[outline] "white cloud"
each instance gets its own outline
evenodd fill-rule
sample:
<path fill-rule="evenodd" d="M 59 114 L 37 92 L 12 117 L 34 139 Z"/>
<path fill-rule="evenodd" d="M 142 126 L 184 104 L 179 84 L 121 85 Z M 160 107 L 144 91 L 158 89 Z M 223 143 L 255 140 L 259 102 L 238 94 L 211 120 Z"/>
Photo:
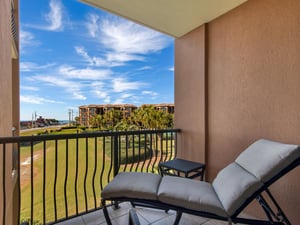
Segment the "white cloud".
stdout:
<path fill-rule="evenodd" d="M 20 96 L 20 100 L 22 103 L 39 104 L 53 103 L 58 104 L 56 103 L 62 104 L 63 102 L 47 99 L 42 97 L 34 96 L 29 96 L 31 95 L 27 96 L 22 95 Z"/>
<path fill-rule="evenodd" d="M 109 77 L 112 73 L 111 71 L 107 69 L 105 70 L 100 70 L 92 69 L 88 68 L 82 69 L 75 68 L 71 66 L 61 66 L 59 69 L 59 73 L 64 76 L 70 78 L 92 80 L 104 79 L 108 79 Z"/>
<path fill-rule="evenodd" d="M 65 14 L 64 16 L 63 8 L 64 8 L 62 3 L 61 0 L 50 0 L 49 7 L 49 12 L 44 15 L 44 18 L 46 22 L 46 24 L 41 24 L 35 25 L 37 24 L 31 25 L 25 25 L 36 29 L 52 31 L 61 31 L 64 29 L 64 25 L 63 20 L 65 20 L 65 18 L 62 18 L 66 16 Z"/>
<path fill-rule="evenodd" d="M 111 60 L 107 58 L 105 59 L 99 57 L 91 56 L 88 54 L 84 47 L 80 46 L 75 46 L 75 49 L 76 53 L 82 57 L 83 57 L 84 60 L 87 61 L 90 66 L 103 67 L 112 67 L 124 65 L 122 62 L 115 62 L 115 60 Z"/>
<path fill-rule="evenodd" d="M 56 31 L 63 30 L 63 21 L 62 23 L 63 17 L 63 6 L 60 0 L 51 0 L 49 6 L 50 6 L 50 10 L 48 14 L 45 15 L 45 18 L 48 23 L 48 26 L 45 26 L 44 29 L 52 31 Z"/>
<path fill-rule="evenodd" d="M 140 71 L 145 70 L 149 70 L 153 68 L 150 66 L 145 66 L 140 68 L 137 70 L 142 70 Z"/>
<path fill-rule="evenodd" d="M 31 86 L 26 86 L 22 85 L 21 88 L 22 90 L 31 91 L 38 91 L 41 90 L 37 87 Z"/>
<path fill-rule="evenodd" d="M 102 33 L 101 38 L 101 42 L 109 48 L 116 52 L 124 52 L 130 54 L 146 54 L 159 51 L 166 47 L 169 43 L 169 39 L 165 36 L 160 33 L 150 29 L 126 20 L 122 19 L 103 19 L 100 28 Z"/>
<path fill-rule="evenodd" d="M 145 57 L 139 55 L 124 53 L 126 52 L 121 52 L 117 53 L 115 52 L 111 52 L 106 54 L 106 57 L 109 62 L 119 62 L 136 61 L 145 61 Z"/>
<path fill-rule="evenodd" d="M 87 99 L 84 95 L 79 92 L 74 92 L 72 93 L 74 98 L 74 99 L 81 100 L 86 100 Z"/>
<path fill-rule="evenodd" d="M 30 72 L 36 70 L 45 69 L 53 66 L 54 65 L 56 64 L 52 63 L 44 65 L 39 65 L 35 63 L 31 62 L 20 62 L 20 70 L 23 72 Z"/>
<path fill-rule="evenodd" d="M 20 49 L 24 54 L 24 48 L 32 46 L 36 46 L 40 45 L 40 42 L 36 40 L 34 34 L 28 31 L 22 30 L 21 28 L 20 33 Z"/>
<path fill-rule="evenodd" d="M 43 76 L 39 75 L 41 76 L 35 76 L 34 75 L 33 80 L 42 82 L 51 86 L 55 86 L 63 88 L 66 92 L 71 94 L 71 96 L 75 99 L 82 100 L 86 100 L 86 98 L 83 94 L 81 90 L 83 87 L 83 86 L 80 82 L 76 82 L 68 80 L 53 76 Z"/>
<path fill-rule="evenodd" d="M 144 61 L 146 60 L 146 55 L 150 53 L 158 52 L 167 47 L 170 43 L 171 39 L 160 33 L 150 29 L 126 20 L 124 19 L 112 16 L 108 18 L 103 18 L 101 21 L 99 16 L 94 14 L 89 14 L 86 26 L 91 37 L 99 40 L 103 47 L 107 50 L 106 57 L 107 61 L 112 62 Z"/>
<path fill-rule="evenodd" d="M 98 30 L 99 28 L 98 24 L 99 20 L 99 16 L 98 16 L 94 14 L 89 14 L 88 17 L 88 22 L 86 24 L 89 34 L 91 37 L 95 38 L 97 34 L 100 31 Z"/>
<path fill-rule="evenodd" d="M 146 85 L 145 83 L 139 82 L 137 81 L 133 82 L 129 82 L 125 80 L 127 79 L 121 78 L 116 78 L 111 82 L 113 82 L 113 86 L 112 87 L 114 92 L 120 92 L 132 90 L 137 90 Z"/>
<path fill-rule="evenodd" d="M 171 67 L 167 70 L 171 71 L 174 71 L 174 67 Z"/>
<path fill-rule="evenodd" d="M 153 91 L 142 91 L 142 95 L 147 95 L 151 97 L 151 99 L 156 99 L 156 98 L 158 95 L 158 93 Z"/>

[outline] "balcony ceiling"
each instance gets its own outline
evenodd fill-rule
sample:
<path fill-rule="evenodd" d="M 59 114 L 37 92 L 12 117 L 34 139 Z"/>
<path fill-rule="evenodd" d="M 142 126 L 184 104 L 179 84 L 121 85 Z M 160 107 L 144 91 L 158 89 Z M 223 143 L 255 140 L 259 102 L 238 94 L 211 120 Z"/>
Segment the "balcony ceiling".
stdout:
<path fill-rule="evenodd" d="M 234 8 L 247 1 L 248 0 L 79 0 L 81 1 L 133 21 L 174 37 L 179 37 L 191 31 L 199 26 L 216 18 Z"/>

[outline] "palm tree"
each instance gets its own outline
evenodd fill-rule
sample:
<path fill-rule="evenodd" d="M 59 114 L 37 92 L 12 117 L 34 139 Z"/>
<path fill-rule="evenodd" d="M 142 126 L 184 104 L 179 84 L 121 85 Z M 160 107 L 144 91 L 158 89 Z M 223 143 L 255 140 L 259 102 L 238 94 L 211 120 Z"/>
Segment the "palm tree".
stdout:
<path fill-rule="evenodd" d="M 96 115 L 90 119 L 90 125 L 93 127 L 98 127 L 96 128 L 100 129 L 104 128 L 105 124 L 105 121 L 102 115 L 98 114 Z"/>

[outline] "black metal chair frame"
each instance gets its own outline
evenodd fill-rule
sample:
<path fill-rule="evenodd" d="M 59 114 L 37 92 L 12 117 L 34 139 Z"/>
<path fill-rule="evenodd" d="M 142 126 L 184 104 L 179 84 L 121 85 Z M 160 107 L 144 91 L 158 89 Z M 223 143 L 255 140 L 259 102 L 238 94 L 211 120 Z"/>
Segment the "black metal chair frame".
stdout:
<path fill-rule="evenodd" d="M 272 178 L 267 182 L 250 197 L 246 200 L 244 204 L 230 217 L 231 223 L 236 223 L 254 225 L 291 225 L 290 222 L 274 197 L 271 193 L 268 187 L 291 170 L 300 165 L 300 158 L 298 158 L 288 166 L 279 173 Z M 178 225 L 182 215 L 182 213 L 185 213 L 218 220 L 226 221 L 230 218 L 220 216 L 213 214 L 201 211 L 192 210 L 160 202 L 160 201 L 138 199 L 128 198 L 113 198 L 111 199 L 102 199 L 101 202 L 105 218 L 108 225 L 112 225 L 108 212 L 107 208 L 106 201 L 126 202 L 134 202 L 134 205 L 159 208 L 167 210 L 173 210 L 177 212 L 176 218 L 173 224 Z M 244 218 L 238 217 L 241 212 L 245 209 L 247 205 L 255 199 L 258 201 L 266 215 L 267 220 L 263 220 Z M 269 201 L 263 196 L 263 192 L 267 196 Z"/>

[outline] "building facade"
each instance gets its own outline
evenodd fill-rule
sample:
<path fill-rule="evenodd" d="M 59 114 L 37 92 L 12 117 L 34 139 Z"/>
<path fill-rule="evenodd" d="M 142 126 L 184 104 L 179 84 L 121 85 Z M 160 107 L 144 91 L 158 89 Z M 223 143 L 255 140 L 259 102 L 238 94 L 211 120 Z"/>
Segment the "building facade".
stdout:
<path fill-rule="evenodd" d="M 89 105 L 79 106 L 79 122 L 81 126 L 90 126 L 90 119 L 97 115 L 104 115 L 107 111 L 112 110 L 118 110 L 122 112 L 124 118 L 128 118 L 134 110 L 136 110 L 138 107 L 134 105 L 130 104 L 104 104 L 96 105 L 93 104 Z M 153 106 L 156 110 L 160 110 L 169 113 L 174 113 L 175 108 L 174 104 L 160 103 L 162 104 L 145 104 L 141 105 L 141 107 L 146 106 Z"/>
<path fill-rule="evenodd" d="M 92 104 L 94 105 L 88 105 L 80 106 L 79 109 L 79 121 L 80 125 L 85 126 L 90 126 L 90 119 L 97 115 L 104 115 L 107 111 L 114 110 L 118 110 L 122 112 L 125 119 L 126 118 L 136 109 L 137 109 L 137 106 L 129 104 L 104 104 L 96 105 Z"/>

